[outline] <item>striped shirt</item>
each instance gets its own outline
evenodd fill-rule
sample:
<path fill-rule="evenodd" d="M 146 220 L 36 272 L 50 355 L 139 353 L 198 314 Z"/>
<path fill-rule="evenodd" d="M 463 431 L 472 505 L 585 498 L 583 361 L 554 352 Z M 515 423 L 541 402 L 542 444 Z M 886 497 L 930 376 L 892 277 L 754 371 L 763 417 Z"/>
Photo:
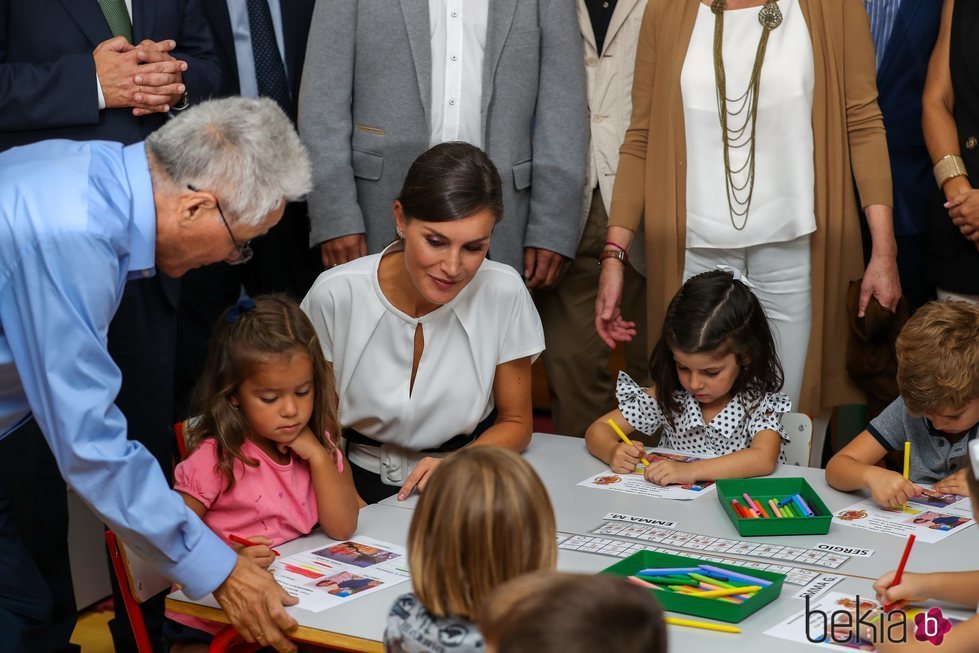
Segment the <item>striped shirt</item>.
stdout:
<path fill-rule="evenodd" d="M 901 0 L 864 0 L 865 8 L 869 15 L 872 35 L 876 54 L 876 64 L 879 71 L 884 56 L 885 50 L 893 28 L 896 16 L 901 4 Z"/>

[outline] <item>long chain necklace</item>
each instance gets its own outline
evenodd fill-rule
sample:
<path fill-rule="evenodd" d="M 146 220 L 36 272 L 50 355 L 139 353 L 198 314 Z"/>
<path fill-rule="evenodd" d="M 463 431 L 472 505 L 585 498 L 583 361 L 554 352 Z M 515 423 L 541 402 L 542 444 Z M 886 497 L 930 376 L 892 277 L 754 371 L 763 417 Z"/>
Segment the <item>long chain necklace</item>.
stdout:
<path fill-rule="evenodd" d="M 715 20 L 713 55 L 718 113 L 721 131 L 726 182 L 726 191 L 731 225 L 740 232 L 746 226 L 754 187 L 755 165 L 755 130 L 761 74 L 769 33 L 780 25 L 783 17 L 775 0 L 767 0 L 759 12 L 758 19 L 762 26 L 762 33 L 759 40 L 751 73 L 746 90 L 737 98 L 727 98 L 726 77 L 722 53 L 724 12 L 727 4 L 726 0 L 713 0 L 711 7 Z M 744 163 L 736 169 L 732 169 L 730 161 L 730 149 L 740 149 L 746 147 L 748 151 Z M 744 118 L 740 126 L 729 127 L 729 119 Z M 739 185 L 735 177 L 748 170 L 743 183 Z"/>

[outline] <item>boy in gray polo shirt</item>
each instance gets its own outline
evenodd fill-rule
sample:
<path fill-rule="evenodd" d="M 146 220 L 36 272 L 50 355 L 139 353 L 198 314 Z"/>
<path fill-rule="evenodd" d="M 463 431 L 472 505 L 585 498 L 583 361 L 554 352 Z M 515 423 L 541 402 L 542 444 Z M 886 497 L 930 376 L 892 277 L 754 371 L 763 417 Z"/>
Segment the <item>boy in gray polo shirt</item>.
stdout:
<path fill-rule="evenodd" d="M 966 469 L 959 466 L 958 458 L 968 452 L 968 444 L 979 432 L 979 306 L 963 301 L 931 302 L 918 310 L 901 331 L 896 343 L 900 396 L 859 435 L 831 459 L 826 468 L 827 483 L 842 491 L 868 489 L 876 501 L 886 507 L 899 506 L 923 490 L 918 484 L 934 484 L 935 489 L 944 493 L 967 495 Z M 903 479 L 902 474 L 877 466 L 888 451 L 902 450 L 906 441 L 911 443 L 910 480 Z"/>

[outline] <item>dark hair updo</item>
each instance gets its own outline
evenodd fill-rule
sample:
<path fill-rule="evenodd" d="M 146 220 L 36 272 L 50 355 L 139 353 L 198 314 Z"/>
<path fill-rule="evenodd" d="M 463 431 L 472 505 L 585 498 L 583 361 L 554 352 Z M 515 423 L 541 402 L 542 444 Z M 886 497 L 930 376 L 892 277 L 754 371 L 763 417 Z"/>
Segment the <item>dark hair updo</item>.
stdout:
<path fill-rule="evenodd" d="M 484 209 L 489 209 L 498 223 L 503 217 L 502 183 L 495 165 L 481 149 L 465 142 L 446 142 L 434 146 L 419 156 L 410 166 L 397 200 L 401 203 L 405 216 L 410 219 L 419 219 L 426 222 L 448 222 L 468 217 Z"/>

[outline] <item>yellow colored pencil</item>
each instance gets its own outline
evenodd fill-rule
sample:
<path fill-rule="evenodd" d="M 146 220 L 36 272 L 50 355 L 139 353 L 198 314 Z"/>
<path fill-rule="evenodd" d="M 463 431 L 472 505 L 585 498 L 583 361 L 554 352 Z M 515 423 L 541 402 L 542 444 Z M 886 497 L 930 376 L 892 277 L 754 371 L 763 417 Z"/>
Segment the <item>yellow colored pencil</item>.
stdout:
<path fill-rule="evenodd" d="M 744 594 L 748 594 L 760 591 L 763 587 L 755 585 L 757 586 L 751 586 L 737 587 L 728 589 L 714 590 L 700 592 L 690 593 L 690 596 L 694 596 L 704 598 L 714 598 Z"/>
<path fill-rule="evenodd" d="M 905 480 L 909 480 L 911 444 L 907 439 L 904 443 L 903 476 Z M 907 503 L 905 502 L 902 506 L 903 511 L 907 509 Z"/>
<path fill-rule="evenodd" d="M 611 417 L 607 422 L 624 443 L 630 446 L 634 446 L 634 444 L 625 434 L 615 422 Z M 650 465 L 649 461 L 644 456 L 640 458 L 646 466 Z"/>
<path fill-rule="evenodd" d="M 681 626 L 730 633 L 741 633 L 741 629 L 737 627 L 726 625 L 672 617 L 666 617 L 665 622 L 670 625 Z"/>

